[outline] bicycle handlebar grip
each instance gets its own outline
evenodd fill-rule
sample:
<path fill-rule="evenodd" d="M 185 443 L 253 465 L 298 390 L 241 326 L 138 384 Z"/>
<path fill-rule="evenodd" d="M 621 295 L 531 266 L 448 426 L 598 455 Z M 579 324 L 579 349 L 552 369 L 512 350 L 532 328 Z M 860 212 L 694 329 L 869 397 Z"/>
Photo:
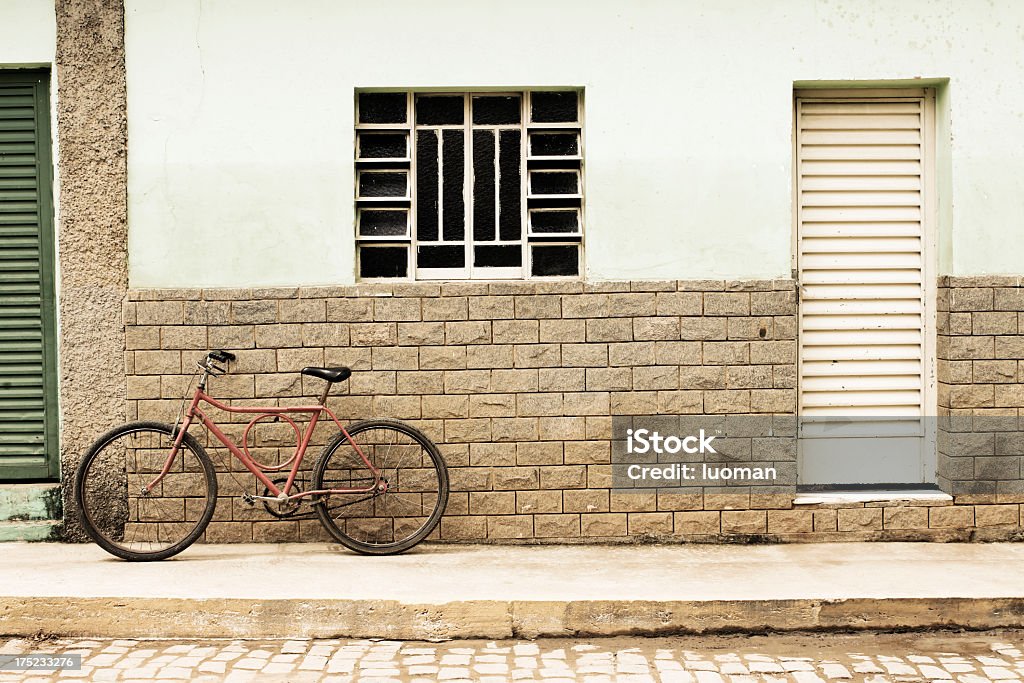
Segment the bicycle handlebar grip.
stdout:
<path fill-rule="evenodd" d="M 236 360 L 235 354 L 221 350 L 214 350 L 209 352 L 208 356 L 213 360 L 223 363 L 231 362 Z"/>

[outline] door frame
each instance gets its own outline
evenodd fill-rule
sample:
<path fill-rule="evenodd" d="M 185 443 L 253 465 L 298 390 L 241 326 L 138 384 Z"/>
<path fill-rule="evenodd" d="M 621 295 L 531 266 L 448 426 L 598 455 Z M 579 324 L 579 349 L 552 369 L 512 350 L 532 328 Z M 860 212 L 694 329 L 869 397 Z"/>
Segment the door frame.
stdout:
<path fill-rule="evenodd" d="M 897 101 L 918 100 L 922 103 L 922 281 L 923 294 L 922 347 L 922 435 L 921 480 L 926 486 L 937 482 L 937 310 L 938 249 L 937 245 L 938 207 L 936 172 L 936 89 L 932 87 L 915 88 L 897 87 L 888 88 L 851 86 L 844 88 L 794 88 L 792 102 L 792 158 L 791 195 L 792 207 L 791 254 L 792 276 L 796 284 L 797 308 L 796 334 L 797 348 L 796 368 L 798 425 L 802 410 L 801 385 L 803 356 L 800 344 L 803 310 L 800 277 L 800 221 L 799 104 L 801 100 L 856 101 L 871 100 Z M 797 484 L 803 469 L 803 449 L 798 427 L 797 450 Z"/>

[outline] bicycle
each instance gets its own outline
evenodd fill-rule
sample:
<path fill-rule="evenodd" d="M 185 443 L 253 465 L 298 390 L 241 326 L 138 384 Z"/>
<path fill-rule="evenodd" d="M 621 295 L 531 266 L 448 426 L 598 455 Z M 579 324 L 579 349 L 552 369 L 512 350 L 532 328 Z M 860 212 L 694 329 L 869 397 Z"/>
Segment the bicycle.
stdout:
<path fill-rule="evenodd" d="M 77 468 L 74 491 L 82 527 L 99 546 L 115 556 L 132 561 L 162 560 L 178 554 L 201 537 L 214 514 L 219 484 L 211 458 L 188 429 L 198 421 L 263 485 L 263 496 L 243 491 L 242 501 L 252 507 L 258 500 L 273 517 L 284 519 L 313 518 L 313 513 L 299 514 L 303 505 L 309 504 L 325 530 L 342 545 L 358 553 L 380 555 L 402 553 L 425 539 L 439 523 L 448 499 L 448 469 L 435 444 L 418 429 L 394 419 L 369 419 L 344 426 L 325 403 L 332 387 L 352 375 L 348 367 L 305 367 L 300 374 L 327 381 L 316 405 L 276 407 L 227 405 L 206 393 L 207 379 L 227 374 L 226 366 L 237 359 L 233 353 L 214 349 L 198 362 L 192 382 L 201 375 L 187 410 L 187 389 L 175 425 L 149 421 L 129 422 L 98 437 Z M 295 453 L 277 465 L 258 463 L 249 449 L 249 435 L 254 426 L 270 419 L 290 425 L 296 437 Z M 324 412 L 341 431 L 326 444 L 313 469 L 310 490 L 302 491 L 297 479 L 312 433 Z M 237 445 L 203 409 L 204 404 L 228 413 L 254 414 Z M 302 432 L 292 415 L 309 414 L 309 425 Z M 269 477 L 287 471 L 287 476 Z"/>

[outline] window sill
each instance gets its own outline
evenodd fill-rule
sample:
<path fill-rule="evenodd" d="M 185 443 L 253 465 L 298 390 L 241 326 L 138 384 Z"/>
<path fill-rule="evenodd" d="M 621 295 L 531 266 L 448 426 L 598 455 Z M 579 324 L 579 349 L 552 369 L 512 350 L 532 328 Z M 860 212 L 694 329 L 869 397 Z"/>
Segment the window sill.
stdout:
<path fill-rule="evenodd" d="M 892 490 L 819 492 L 798 494 L 793 501 L 793 505 L 836 504 L 895 501 L 946 502 L 953 502 L 953 497 L 943 492 L 932 489 L 925 490 Z"/>

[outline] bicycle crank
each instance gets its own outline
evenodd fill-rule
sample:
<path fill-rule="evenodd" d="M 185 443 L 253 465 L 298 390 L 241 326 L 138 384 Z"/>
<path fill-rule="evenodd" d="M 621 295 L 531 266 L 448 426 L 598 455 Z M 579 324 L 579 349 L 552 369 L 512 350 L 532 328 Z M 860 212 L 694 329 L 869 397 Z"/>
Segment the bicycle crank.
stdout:
<path fill-rule="evenodd" d="M 282 493 L 280 496 L 273 496 L 269 490 L 265 486 L 263 496 L 253 498 L 262 501 L 264 507 L 268 513 L 277 518 L 282 519 L 290 518 L 297 513 L 301 506 L 301 499 L 290 499 Z M 287 482 L 287 478 L 272 479 L 272 483 L 279 488 L 283 489 Z M 292 486 L 292 494 L 301 493 L 301 488 L 297 480 Z"/>

